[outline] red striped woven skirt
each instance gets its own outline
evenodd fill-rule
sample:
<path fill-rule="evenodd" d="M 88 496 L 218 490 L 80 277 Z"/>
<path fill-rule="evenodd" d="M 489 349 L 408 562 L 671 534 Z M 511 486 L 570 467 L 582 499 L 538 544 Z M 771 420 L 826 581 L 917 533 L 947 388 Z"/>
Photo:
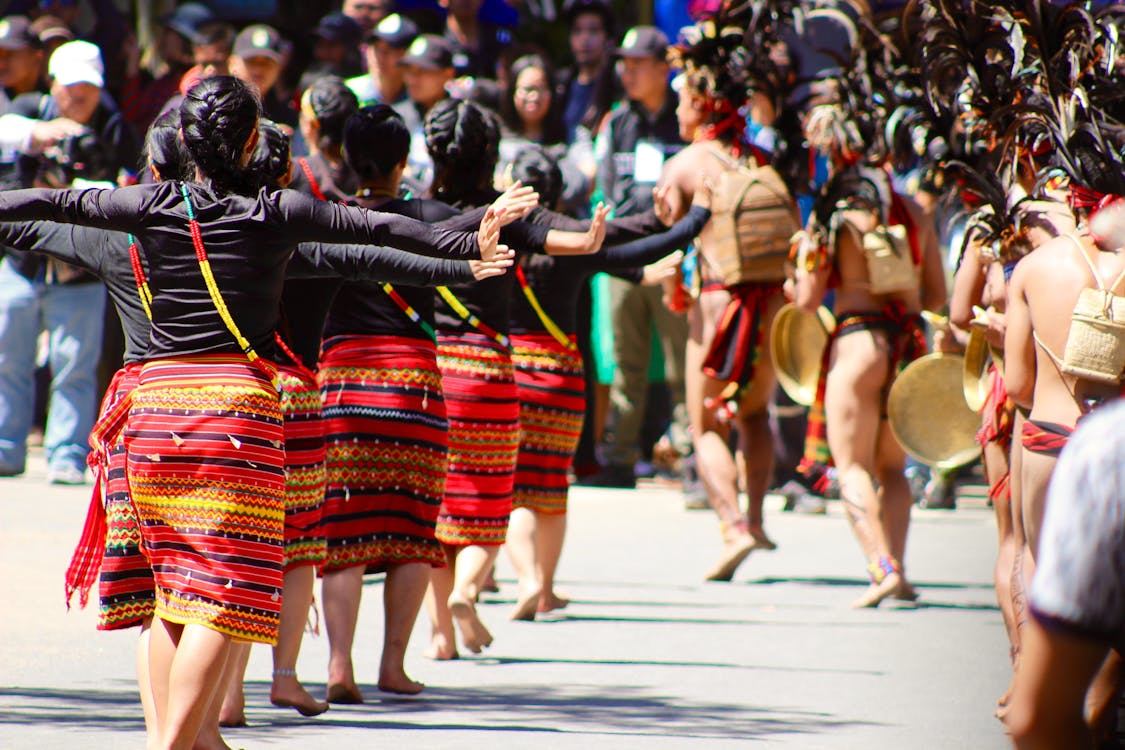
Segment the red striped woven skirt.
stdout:
<path fill-rule="evenodd" d="M 326 571 L 362 566 L 373 571 L 392 565 L 421 562 L 436 566 L 444 565 L 444 553 L 434 534 L 445 486 L 448 426 L 435 345 L 428 340 L 390 336 L 337 337 L 326 342 L 319 369 L 327 442 L 327 489 L 323 523 L 327 544 Z"/>
<path fill-rule="evenodd" d="M 240 640 L 276 644 L 281 602 L 284 512 L 284 435 L 278 392 L 263 371 L 239 355 L 205 355 L 146 362 L 133 395 L 126 436 L 129 481 L 141 526 L 144 549 L 152 565 L 156 586 L 156 616 L 172 623 L 202 625 Z"/>
<path fill-rule="evenodd" d="M 141 549 L 141 532 L 126 476 L 126 451 L 122 435 L 108 447 L 108 464 L 102 468 L 107 531 L 99 579 L 99 611 L 98 630 L 116 630 L 138 625 L 152 616 L 155 608 L 155 588 L 151 565 Z M 102 403 L 102 414 L 106 414 L 117 404 L 128 398 L 138 383 L 141 365 L 135 362 L 118 372 Z"/>
<path fill-rule="evenodd" d="M 437 526 L 437 539 L 448 545 L 499 545 L 504 543 L 512 505 L 516 462 L 519 445 L 519 408 L 510 351 L 487 336 L 477 334 L 439 335 L 438 355 L 449 416 L 449 465 L 445 496 Z"/>
<path fill-rule="evenodd" d="M 319 385 L 304 368 L 282 365 L 278 369 L 285 440 L 285 510 L 283 563 L 285 572 L 306 565 L 319 566 L 325 558 L 325 540 L 321 524 L 325 492 L 325 437 Z"/>
<path fill-rule="evenodd" d="M 577 349 L 567 349 L 548 334 L 522 334 L 512 337 L 512 355 L 519 402 L 520 438 L 514 489 L 514 507 L 524 507 L 543 514 L 561 514 L 566 512 L 569 484 L 568 475 L 580 437 L 586 407 L 584 371 L 581 356 Z"/>

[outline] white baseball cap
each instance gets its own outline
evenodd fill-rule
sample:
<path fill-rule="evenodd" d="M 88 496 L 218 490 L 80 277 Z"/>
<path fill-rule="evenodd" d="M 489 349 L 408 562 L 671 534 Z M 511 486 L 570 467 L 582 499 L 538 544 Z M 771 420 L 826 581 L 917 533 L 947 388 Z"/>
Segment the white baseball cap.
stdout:
<path fill-rule="evenodd" d="M 48 67 L 49 76 L 65 86 L 81 83 L 89 83 L 100 88 L 104 87 L 104 66 L 99 49 L 96 45 L 85 41 L 71 41 L 59 46 L 51 56 Z"/>

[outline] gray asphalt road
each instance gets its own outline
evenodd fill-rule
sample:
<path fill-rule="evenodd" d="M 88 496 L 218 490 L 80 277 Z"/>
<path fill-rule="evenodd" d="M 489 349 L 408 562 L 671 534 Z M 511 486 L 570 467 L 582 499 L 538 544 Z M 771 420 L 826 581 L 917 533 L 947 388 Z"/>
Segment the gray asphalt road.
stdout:
<path fill-rule="evenodd" d="M 787 515 L 770 502 L 766 522 L 780 549 L 752 555 L 731 584 L 706 584 L 700 579 L 718 550 L 718 525 L 712 513 L 683 511 L 677 494 L 668 490 L 606 491 L 575 489 L 560 587 L 575 600 L 565 614 L 545 622 L 515 623 L 506 620 L 515 594 L 510 565 L 501 559 L 501 591 L 481 607 L 497 640 L 485 655 L 441 664 L 424 659 L 428 626 L 422 614 L 408 656 L 408 670 L 429 687 L 415 699 L 383 699 L 374 687 L 382 631 L 381 582 L 372 579 L 365 588 L 355 657 L 368 704 L 333 709 L 310 720 L 268 705 L 269 650 L 256 646 L 249 667 L 248 716 L 252 726 L 226 733 L 233 748 L 683 747 L 916 748 L 1006 748 L 1003 729 L 990 713 L 1008 681 L 1007 648 L 990 581 L 996 538 L 990 510 L 974 502 L 955 512 L 916 510 L 906 565 L 923 598 L 920 606 L 851 611 L 846 604 L 862 590 L 863 561 L 836 507 L 825 517 Z M 143 725 L 133 682 L 135 633 L 96 633 L 93 611 L 64 610 L 62 576 L 83 521 L 90 489 L 46 486 L 40 462 L 24 478 L 0 480 L 0 601 L 0 749 L 143 748 Z M 328 648 L 324 635 L 306 637 L 298 672 L 314 694 L 323 694 Z"/>

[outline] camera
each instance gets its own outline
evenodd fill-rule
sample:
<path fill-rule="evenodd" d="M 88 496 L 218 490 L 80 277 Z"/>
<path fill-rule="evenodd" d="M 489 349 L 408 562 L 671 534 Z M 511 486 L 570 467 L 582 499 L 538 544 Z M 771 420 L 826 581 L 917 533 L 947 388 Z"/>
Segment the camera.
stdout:
<path fill-rule="evenodd" d="M 65 137 L 57 144 L 44 152 L 38 176 L 39 181 L 58 187 L 70 186 L 76 179 L 113 182 L 117 177 L 112 157 L 112 151 L 104 147 L 96 133 L 89 131 L 84 133 Z"/>

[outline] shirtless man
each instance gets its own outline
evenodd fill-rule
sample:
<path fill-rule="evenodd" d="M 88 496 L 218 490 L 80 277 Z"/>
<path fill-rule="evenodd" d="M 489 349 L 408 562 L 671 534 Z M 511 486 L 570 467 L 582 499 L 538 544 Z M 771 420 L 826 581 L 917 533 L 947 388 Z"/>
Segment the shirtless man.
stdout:
<path fill-rule="evenodd" d="M 925 353 L 917 316 L 922 309 L 937 310 L 946 304 L 946 288 L 935 230 L 914 201 L 893 194 L 887 173 L 878 169 L 848 166 L 844 151 L 864 152 L 822 137 L 818 143 L 829 153 L 831 177 L 824 190 L 857 194 L 832 196 L 829 208 L 840 216 L 819 218 L 822 226 L 842 220 L 832 246 L 813 247 L 799 259 L 792 288 L 796 306 L 811 313 L 819 307 L 833 281 L 835 288 L 834 312 L 838 323 L 830 344 L 829 362 L 824 389 L 824 415 L 829 449 L 839 472 L 841 495 L 852 528 L 868 562 L 871 585 L 852 607 L 876 607 L 885 597 L 915 598 L 900 563 L 904 556 L 912 498 L 903 470 L 905 457 L 886 420 L 885 399 L 900 363 Z M 917 284 L 896 292 L 879 295 L 872 293 L 861 237 L 883 223 L 906 225 Z M 836 209 L 844 197 L 851 208 Z"/>
<path fill-rule="evenodd" d="M 729 447 L 730 423 L 721 418 L 719 409 L 729 382 L 704 374 L 704 362 L 711 349 L 721 319 L 733 296 L 719 279 L 713 225 L 710 221 L 698 236 L 699 259 L 697 267 L 703 281 L 702 292 L 689 309 L 689 337 L 686 348 L 686 397 L 699 476 L 722 525 L 724 545 L 720 559 L 706 575 L 707 580 L 730 581 L 738 565 L 755 549 L 773 550 L 776 546 L 764 532 L 762 507 L 773 469 L 774 450 L 767 409 L 777 383 L 766 340 L 774 317 L 785 301 L 780 282 L 741 285 L 759 311 L 759 330 L 762 336 L 752 378 L 737 397 L 737 409 L 731 418 L 737 424 L 739 446 L 745 470 L 748 512 L 743 516 L 738 499 L 739 470 Z M 736 130 L 715 133 L 714 121 L 727 117 L 723 104 L 732 111 L 739 108 L 731 103 L 711 101 L 684 75 L 676 113 L 682 138 L 692 143 L 665 164 L 657 194 L 673 217 L 680 218 L 704 184 L 715 185 L 722 174 L 737 162 Z M 751 117 L 757 122 L 773 122 L 773 108 L 766 96 L 756 95 L 751 100 Z"/>

